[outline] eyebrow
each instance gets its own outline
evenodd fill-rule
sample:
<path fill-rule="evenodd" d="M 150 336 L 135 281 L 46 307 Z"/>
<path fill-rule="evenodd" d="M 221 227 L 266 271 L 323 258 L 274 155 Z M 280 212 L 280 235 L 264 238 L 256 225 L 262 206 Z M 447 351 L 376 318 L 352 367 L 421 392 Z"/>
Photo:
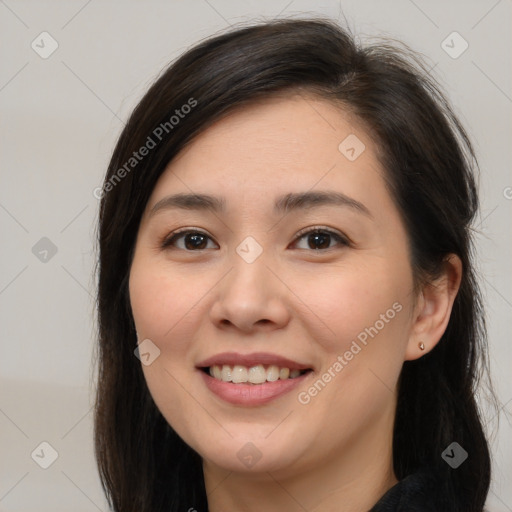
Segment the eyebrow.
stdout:
<path fill-rule="evenodd" d="M 292 211 L 311 208 L 320 206 L 331 205 L 343 207 L 348 207 L 371 218 L 374 218 L 367 207 L 360 202 L 342 193 L 330 191 L 309 191 L 298 193 L 289 193 L 277 199 L 274 206 L 274 212 L 277 214 L 286 214 Z M 224 198 L 205 194 L 192 194 L 180 193 L 173 195 L 167 196 L 155 204 L 149 212 L 149 217 L 151 217 L 160 211 L 171 209 L 180 209 L 201 211 L 202 210 L 211 210 L 215 212 L 221 212 L 225 210 L 225 202 Z"/>

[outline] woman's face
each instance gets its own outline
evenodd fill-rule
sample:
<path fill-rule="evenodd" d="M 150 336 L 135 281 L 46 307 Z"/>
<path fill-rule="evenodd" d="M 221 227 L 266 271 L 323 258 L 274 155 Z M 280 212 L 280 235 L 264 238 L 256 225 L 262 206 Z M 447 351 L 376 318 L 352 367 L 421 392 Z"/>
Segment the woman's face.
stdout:
<path fill-rule="evenodd" d="M 242 109 L 210 127 L 175 158 L 160 178 L 150 198 L 140 226 L 129 282 L 131 304 L 138 334 L 145 378 L 156 405 L 176 432 L 202 456 L 207 466 L 239 472 L 276 472 L 281 475 L 304 471 L 339 460 L 349 461 L 353 473 L 378 455 L 389 455 L 395 406 L 396 387 L 412 328 L 413 309 L 412 278 L 405 227 L 386 187 L 374 142 L 360 124 L 338 108 L 320 99 L 296 97 L 286 99 L 276 98 Z"/>

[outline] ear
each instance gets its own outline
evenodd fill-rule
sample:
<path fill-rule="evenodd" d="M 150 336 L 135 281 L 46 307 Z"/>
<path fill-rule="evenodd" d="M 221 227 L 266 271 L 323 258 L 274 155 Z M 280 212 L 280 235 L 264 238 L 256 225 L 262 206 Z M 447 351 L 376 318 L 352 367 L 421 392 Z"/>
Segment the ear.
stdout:
<path fill-rule="evenodd" d="M 416 360 L 434 348 L 441 338 L 447 327 L 455 298 L 458 292 L 462 276 L 462 262 L 456 254 L 449 254 L 443 262 L 443 274 L 434 281 L 425 284 L 419 294 L 414 313 L 410 336 L 405 355 L 405 360 Z M 419 346 L 424 346 L 423 351 Z"/>

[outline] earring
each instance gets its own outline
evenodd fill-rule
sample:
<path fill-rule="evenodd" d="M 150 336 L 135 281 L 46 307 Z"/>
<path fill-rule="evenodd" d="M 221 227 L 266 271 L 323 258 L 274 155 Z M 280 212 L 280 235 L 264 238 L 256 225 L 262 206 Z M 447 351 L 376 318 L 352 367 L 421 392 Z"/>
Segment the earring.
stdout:
<path fill-rule="evenodd" d="M 419 349 L 423 351 L 424 349 L 425 351 L 425 346 L 423 342 L 419 342 L 418 347 L 419 345 Z"/>

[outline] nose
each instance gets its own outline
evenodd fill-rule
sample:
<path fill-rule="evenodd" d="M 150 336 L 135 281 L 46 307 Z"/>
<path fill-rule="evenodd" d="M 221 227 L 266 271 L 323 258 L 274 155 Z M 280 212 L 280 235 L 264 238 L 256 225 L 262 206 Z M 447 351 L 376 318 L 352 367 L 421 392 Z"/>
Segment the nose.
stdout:
<path fill-rule="evenodd" d="M 232 268 L 216 289 L 216 295 L 210 313 L 211 320 L 218 328 L 239 330 L 245 333 L 250 333 L 254 331 L 270 331 L 285 327 L 290 319 L 290 312 L 287 303 L 286 293 L 287 289 L 284 285 L 268 267 L 264 259 L 260 258 L 252 263 L 248 263 L 235 255 Z"/>

